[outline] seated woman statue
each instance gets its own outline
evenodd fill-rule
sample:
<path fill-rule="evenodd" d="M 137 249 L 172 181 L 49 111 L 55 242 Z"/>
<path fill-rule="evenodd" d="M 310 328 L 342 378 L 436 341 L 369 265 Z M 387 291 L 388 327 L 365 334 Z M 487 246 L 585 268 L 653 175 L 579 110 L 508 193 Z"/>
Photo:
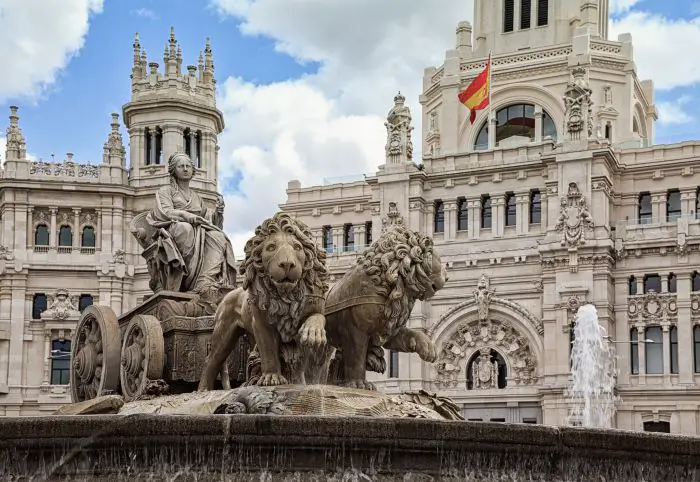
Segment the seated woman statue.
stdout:
<path fill-rule="evenodd" d="M 158 263 L 161 274 L 161 289 L 182 292 L 193 292 L 209 304 L 216 304 L 226 291 L 234 288 L 236 275 L 235 260 L 230 241 L 223 231 L 223 200 L 220 195 L 216 209 L 204 208 L 201 197 L 189 186 L 195 172 L 194 166 L 188 155 L 182 152 L 177 152 L 169 157 L 168 168 L 170 184 L 159 189 L 156 195 L 155 206 L 146 217 L 146 222 L 157 231 L 158 255 Z M 183 313 L 176 314 L 195 317 L 201 313 Z M 194 311 L 183 306 L 184 311 Z M 211 306 L 204 311 L 211 311 Z"/>

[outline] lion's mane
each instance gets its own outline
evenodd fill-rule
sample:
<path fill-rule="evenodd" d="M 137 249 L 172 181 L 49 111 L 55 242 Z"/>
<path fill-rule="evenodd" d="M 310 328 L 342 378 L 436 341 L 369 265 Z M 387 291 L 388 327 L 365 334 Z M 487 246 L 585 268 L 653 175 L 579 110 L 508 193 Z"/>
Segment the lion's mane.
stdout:
<path fill-rule="evenodd" d="M 254 236 L 249 239 L 244 247 L 245 259 L 238 269 L 243 278 L 242 286 L 247 292 L 252 302 L 268 315 L 279 331 L 283 342 L 289 342 L 296 336 L 300 324 L 299 313 L 310 297 L 325 297 L 328 287 L 328 273 L 326 265 L 326 252 L 315 243 L 313 235 L 306 224 L 283 212 L 279 212 L 265 220 L 256 228 Z M 266 271 L 262 261 L 263 242 L 270 236 L 281 232 L 293 235 L 301 244 L 306 256 L 306 262 L 302 269 L 302 276 L 296 288 L 283 296 L 276 289 Z"/>
<path fill-rule="evenodd" d="M 432 283 L 431 279 L 434 247 L 430 237 L 410 230 L 402 226 L 397 226 L 381 235 L 359 258 L 358 262 L 375 286 L 379 295 L 386 297 L 384 312 L 391 332 L 405 325 L 417 299 L 422 300 Z"/>

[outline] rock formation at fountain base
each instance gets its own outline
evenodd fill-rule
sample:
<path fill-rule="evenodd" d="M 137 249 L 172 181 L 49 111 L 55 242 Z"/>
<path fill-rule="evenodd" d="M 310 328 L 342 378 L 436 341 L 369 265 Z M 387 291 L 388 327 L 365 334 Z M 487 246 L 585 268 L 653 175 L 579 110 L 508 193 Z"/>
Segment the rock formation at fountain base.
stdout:
<path fill-rule="evenodd" d="M 202 481 L 417 481 L 546 481 L 655 482 L 665 480 L 697 480 L 700 475 L 700 439 L 681 436 L 607 430 L 423 419 L 252 415 L 111 415 L 60 416 L 0 419 L 0 470 L 3 480 L 66 481 L 132 481 L 151 480 Z"/>

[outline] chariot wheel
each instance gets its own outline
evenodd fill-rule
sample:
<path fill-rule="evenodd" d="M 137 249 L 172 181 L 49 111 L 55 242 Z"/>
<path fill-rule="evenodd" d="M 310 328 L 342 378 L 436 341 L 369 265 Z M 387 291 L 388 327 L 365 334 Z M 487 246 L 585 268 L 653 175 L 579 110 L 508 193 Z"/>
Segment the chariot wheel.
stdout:
<path fill-rule="evenodd" d="M 117 318 L 113 310 L 107 306 L 91 305 L 83 313 L 76 328 L 71 354 L 70 381 L 72 402 L 78 402 L 93 399 L 108 392 L 117 391 L 119 387 L 119 374 L 120 342 L 119 328 Z"/>
<path fill-rule="evenodd" d="M 124 334 L 121 353 L 121 363 L 120 376 L 122 392 L 126 400 L 130 401 L 135 399 L 144 393 L 146 386 L 150 380 L 156 380 L 162 377 L 164 366 L 164 341 L 162 329 L 158 319 L 150 315 L 135 315 L 129 323 Z"/>

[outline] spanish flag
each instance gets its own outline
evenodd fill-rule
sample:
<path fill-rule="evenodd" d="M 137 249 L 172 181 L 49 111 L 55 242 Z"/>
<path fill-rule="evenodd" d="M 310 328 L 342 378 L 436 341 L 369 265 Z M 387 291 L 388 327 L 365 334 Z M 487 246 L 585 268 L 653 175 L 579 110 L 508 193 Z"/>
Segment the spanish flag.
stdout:
<path fill-rule="evenodd" d="M 489 105 L 490 93 L 490 83 L 491 55 L 489 54 L 485 69 L 475 78 L 467 88 L 458 95 L 459 101 L 470 110 L 470 124 L 474 123 L 476 117 L 477 111 L 485 108 Z"/>

